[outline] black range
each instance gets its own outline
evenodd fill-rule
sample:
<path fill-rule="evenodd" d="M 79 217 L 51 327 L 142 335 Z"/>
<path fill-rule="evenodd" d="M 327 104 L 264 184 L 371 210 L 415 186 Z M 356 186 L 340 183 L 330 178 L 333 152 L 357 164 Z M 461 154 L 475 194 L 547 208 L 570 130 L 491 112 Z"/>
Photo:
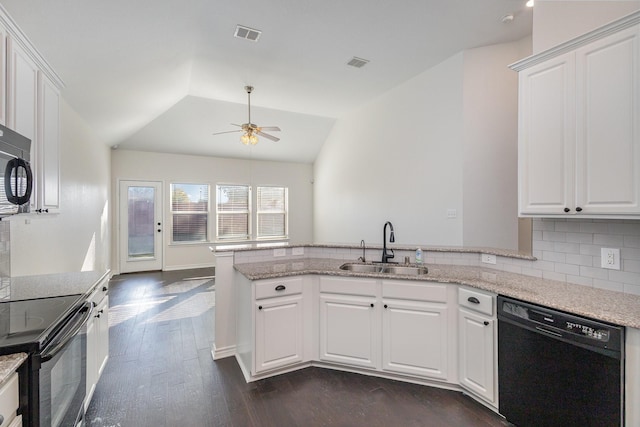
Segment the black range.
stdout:
<path fill-rule="evenodd" d="M 22 352 L 28 353 L 28 359 L 20 369 L 20 410 L 25 427 L 43 427 L 74 426 L 80 423 L 84 414 L 84 400 L 86 389 L 86 330 L 85 325 L 92 315 L 93 305 L 86 300 L 95 286 L 108 273 L 94 272 L 81 272 L 0 279 L 0 355 Z"/>

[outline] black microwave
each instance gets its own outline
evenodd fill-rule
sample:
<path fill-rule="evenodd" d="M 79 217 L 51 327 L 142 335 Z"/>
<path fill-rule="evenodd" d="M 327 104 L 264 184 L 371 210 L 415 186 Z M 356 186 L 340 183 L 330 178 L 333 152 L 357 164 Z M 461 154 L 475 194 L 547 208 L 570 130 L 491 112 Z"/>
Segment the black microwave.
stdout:
<path fill-rule="evenodd" d="M 0 173 L 2 173 L 2 179 L 0 179 L 0 217 L 10 215 L 21 213 L 28 213 L 30 210 L 30 200 L 33 188 L 33 175 L 30 163 L 31 140 L 4 126 L 0 125 Z"/>

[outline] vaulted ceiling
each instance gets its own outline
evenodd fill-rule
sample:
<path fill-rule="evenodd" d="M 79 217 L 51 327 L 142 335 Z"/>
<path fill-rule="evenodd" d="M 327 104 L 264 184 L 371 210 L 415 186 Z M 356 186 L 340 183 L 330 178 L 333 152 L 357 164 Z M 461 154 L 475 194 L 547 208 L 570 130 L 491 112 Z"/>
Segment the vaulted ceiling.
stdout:
<path fill-rule="evenodd" d="M 83 117 L 105 143 L 127 149 L 233 157 L 247 157 L 312 163 L 337 118 L 464 49 L 521 39 L 531 33 L 532 11 L 524 6 L 525 0 L 227 0 L 63 0 L 0 0 L 2 4 L 65 82 L 64 99 Z M 278 144 L 263 139 L 250 150 L 239 142 L 238 132 L 215 136 L 211 133 L 235 129 L 229 123 L 246 123 L 247 115 L 245 84 L 256 87 L 252 95 L 252 123 L 281 127 Z M 257 43 L 233 37 L 237 24 L 263 31 Z M 345 65 L 354 55 L 371 61 L 361 69 Z M 500 19 L 507 14 L 514 14 L 514 20 L 506 25 Z"/>

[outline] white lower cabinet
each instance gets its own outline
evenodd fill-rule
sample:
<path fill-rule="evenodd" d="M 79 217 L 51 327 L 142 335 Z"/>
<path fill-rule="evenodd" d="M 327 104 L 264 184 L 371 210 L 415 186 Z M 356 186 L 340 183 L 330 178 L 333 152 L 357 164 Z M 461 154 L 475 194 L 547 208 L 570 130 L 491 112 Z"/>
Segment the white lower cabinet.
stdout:
<path fill-rule="evenodd" d="M 246 311 L 240 306 L 238 321 L 238 340 L 240 344 L 240 361 L 244 370 L 250 371 L 250 375 L 256 375 L 297 364 L 308 360 L 306 343 L 305 339 L 309 329 L 308 314 L 305 309 L 306 291 L 304 284 L 306 280 L 305 276 L 288 278 L 261 280 L 252 282 L 247 281 L 238 291 L 241 298 L 250 295 L 251 304 L 246 306 Z"/>
<path fill-rule="evenodd" d="M 320 277 L 319 286 L 320 295 L 319 320 L 319 360 L 374 369 L 379 368 L 379 341 L 380 329 L 378 317 L 377 296 L 377 281 L 373 279 L 359 279 L 336 277 Z"/>
<path fill-rule="evenodd" d="M 449 324 L 447 304 L 447 285 L 423 283 L 383 282 L 382 338 L 383 370 L 446 381 L 449 377 Z"/>
<path fill-rule="evenodd" d="M 0 389 L 0 416 L 2 419 L 1 426 L 8 425 L 21 425 L 21 416 L 17 416 L 17 412 L 19 405 L 19 377 L 17 372 L 14 372 Z M 20 418 L 20 424 L 16 424 L 16 419 Z"/>
<path fill-rule="evenodd" d="M 88 408 L 97 383 L 106 365 L 109 353 L 108 349 L 109 343 L 109 325 L 108 315 L 109 309 L 108 282 L 105 280 L 92 295 L 90 299 L 94 304 L 93 315 L 87 324 L 87 329 L 86 333 L 87 341 L 87 374 L 86 383 L 87 396 L 85 402 L 85 410 Z"/>
<path fill-rule="evenodd" d="M 303 302 L 302 294 L 292 296 L 271 298 L 256 301 L 255 340 L 255 373 L 260 373 L 269 370 L 300 362 L 303 360 Z"/>
<path fill-rule="evenodd" d="M 377 321 L 376 297 L 360 296 L 320 293 L 320 360 L 374 369 L 378 368 L 378 343 L 379 327 Z"/>
<path fill-rule="evenodd" d="M 459 287 L 458 296 L 459 309 L 458 314 L 458 328 L 459 382 L 461 386 L 471 392 L 497 407 L 497 380 L 496 376 L 497 370 L 496 350 L 497 324 L 495 310 L 495 295 L 474 289 Z"/>

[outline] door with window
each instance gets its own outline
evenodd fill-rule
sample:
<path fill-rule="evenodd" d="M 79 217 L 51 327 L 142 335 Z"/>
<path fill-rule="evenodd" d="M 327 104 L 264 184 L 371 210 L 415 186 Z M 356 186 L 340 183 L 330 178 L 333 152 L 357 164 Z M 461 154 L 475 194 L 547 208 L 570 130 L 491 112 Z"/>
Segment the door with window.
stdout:
<path fill-rule="evenodd" d="M 162 182 L 127 181 L 120 181 L 119 241 L 120 249 L 120 273 L 158 270 L 162 270 L 162 243 L 163 239 L 162 204 Z"/>

